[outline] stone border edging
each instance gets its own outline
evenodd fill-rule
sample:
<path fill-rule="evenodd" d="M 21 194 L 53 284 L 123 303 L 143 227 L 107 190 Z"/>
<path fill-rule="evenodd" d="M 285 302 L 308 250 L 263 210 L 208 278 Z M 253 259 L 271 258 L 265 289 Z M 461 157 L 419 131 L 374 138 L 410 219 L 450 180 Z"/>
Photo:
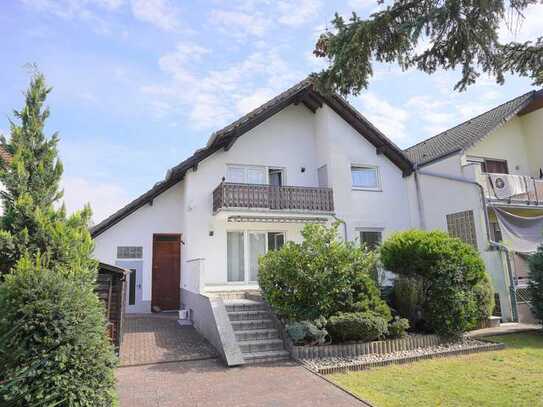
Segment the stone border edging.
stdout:
<path fill-rule="evenodd" d="M 342 373 L 366 370 L 375 367 L 382 367 L 394 364 L 404 364 L 420 360 L 451 356 L 457 356 L 505 349 L 505 345 L 501 343 L 488 343 L 488 344 L 465 349 L 446 351 L 423 355 L 419 355 L 381 361 L 361 363 L 353 363 L 352 365 L 344 366 L 332 367 L 318 368 L 316 373 L 323 374 L 323 375 L 337 373 Z M 311 370 L 313 370 L 302 360 L 298 361 L 303 364 Z"/>
<path fill-rule="evenodd" d="M 435 346 L 447 342 L 447 340 L 436 335 L 410 335 L 404 338 L 369 342 L 361 342 L 349 344 L 324 345 L 316 346 L 291 346 L 289 350 L 293 358 L 298 359 L 327 358 L 325 357 L 349 357 L 366 355 L 371 354 L 386 354 L 398 351 L 408 351 L 426 347 Z"/>

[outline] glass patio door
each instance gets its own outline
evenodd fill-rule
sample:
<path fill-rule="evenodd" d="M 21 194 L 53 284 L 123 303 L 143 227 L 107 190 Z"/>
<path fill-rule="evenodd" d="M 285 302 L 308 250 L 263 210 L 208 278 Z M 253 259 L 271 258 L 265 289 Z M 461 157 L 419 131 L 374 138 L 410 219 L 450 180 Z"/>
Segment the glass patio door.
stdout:
<path fill-rule="evenodd" d="M 254 283 L 258 281 L 258 261 L 259 257 L 266 254 L 268 247 L 269 238 L 267 232 L 253 231 L 232 231 L 227 233 L 227 281 L 234 283 Z M 274 250 L 285 241 L 282 233 L 278 241 L 272 244 L 271 250 Z"/>
<path fill-rule="evenodd" d="M 258 258 L 266 253 L 266 232 L 248 232 L 248 242 L 249 246 L 248 250 L 249 256 L 249 271 L 248 282 L 254 282 L 258 281 Z"/>

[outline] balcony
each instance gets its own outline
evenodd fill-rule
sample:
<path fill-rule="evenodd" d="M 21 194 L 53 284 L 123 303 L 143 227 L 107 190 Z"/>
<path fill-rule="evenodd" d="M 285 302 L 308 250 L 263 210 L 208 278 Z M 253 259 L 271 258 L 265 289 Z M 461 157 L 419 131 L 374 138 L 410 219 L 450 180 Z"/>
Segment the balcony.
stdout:
<path fill-rule="evenodd" d="M 481 173 L 481 177 L 480 182 L 484 189 L 486 198 L 492 201 L 517 205 L 536 206 L 543 206 L 543 179 L 536 179 L 528 176 L 504 174 L 485 173 Z"/>
<path fill-rule="evenodd" d="M 312 212 L 319 213 L 334 213 L 333 193 L 332 188 L 288 186 L 277 186 L 258 184 L 246 184 L 222 182 L 213 192 L 213 212 L 216 213 L 221 210 L 226 209 L 252 209 L 280 211 Z"/>

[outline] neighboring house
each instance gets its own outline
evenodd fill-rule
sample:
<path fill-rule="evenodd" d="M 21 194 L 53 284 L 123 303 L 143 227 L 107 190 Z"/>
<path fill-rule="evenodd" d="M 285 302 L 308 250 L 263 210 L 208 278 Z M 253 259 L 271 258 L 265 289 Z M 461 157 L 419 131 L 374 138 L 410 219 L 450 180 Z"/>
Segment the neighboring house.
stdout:
<path fill-rule="evenodd" d="M 414 162 L 416 171 L 413 177 L 417 182 L 418 201 L 422 202 L 420 209 L 421 227 L 425 229 L 442 229 L 474 245 L 481 253 L 497 293 L 498 307 L 504 320 L 532 321 L 527 304 L 527 285 L 528 269 L 526 258 L 543 240 L 543 133 L 543 91 L 532 91 L 509 101 L 489 111 L 407 149 L 406 154 Z"/>
<path fill-rule="evenodd" d="M 205 147 L 167 173 L 166 179 L 92 229 L 96 245 L 94 255 L 103 262 L 134 270 L 129 280 L 127 312 L 150 312 L 155 305 L 161 309 L 178 309 L 181 304 L 191 309 L 191 293 L 226 296 L 257 289 L 258 257 L 268 251 L 280 248 L 286 240 L 301 241 L 300 231 L 306 223 L 331 223 L 336 217 L 345 221 L 341 231 L 348 240 L 360 239 L 370 245 L 377 244 L 393 231 L 408 229 L 413 224 L 408 199 L 408 179 L 412 166 L 403 152 L 342 98 L 335 96 L 324 96 L 316 92 L 309 81 L 305 80 L 223 129 L 213 134 Z"/>

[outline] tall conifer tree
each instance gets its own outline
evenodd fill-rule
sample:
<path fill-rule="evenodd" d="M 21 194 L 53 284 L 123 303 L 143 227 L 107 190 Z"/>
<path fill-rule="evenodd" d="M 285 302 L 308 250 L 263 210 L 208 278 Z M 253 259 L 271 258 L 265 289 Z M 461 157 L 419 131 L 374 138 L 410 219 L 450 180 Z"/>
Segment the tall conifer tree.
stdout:
<path fill-rule="evenodd" d="M 14 111 L 14 119 L 11 123 L 11 135 L 8 143 L 4 138 L 2 142 L 13 158 L 9 163 L 5 162 L 0 167 L 0 183 L 4 185 L 5 190 L 0 192 L 0 196 L 4 212 L 0 220 L 0 273 L 6 273 L 25 255 L 32 257 L 38 255 L 48 267 L 69 272 L 76 268 L 93 279 L 96 263 L 91 259 L 92 241 L 87 228 L 91 213 L 88 207 L 68 217 L 64 207 L 60 202 L 63 195 L 60 186 L 63 168 L 58 156 L 57 146 L 59 139 L 56 133 L 49 138 L 44 133 L 45 122 L 49 115 L 49 110 L 45 105 L 45 101 L 51 89 L 46 86 L 44 75 L 37 73 L 32 76 L 30 86 L 25 95 L 25 106 L 19 111 Z"/>

